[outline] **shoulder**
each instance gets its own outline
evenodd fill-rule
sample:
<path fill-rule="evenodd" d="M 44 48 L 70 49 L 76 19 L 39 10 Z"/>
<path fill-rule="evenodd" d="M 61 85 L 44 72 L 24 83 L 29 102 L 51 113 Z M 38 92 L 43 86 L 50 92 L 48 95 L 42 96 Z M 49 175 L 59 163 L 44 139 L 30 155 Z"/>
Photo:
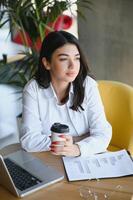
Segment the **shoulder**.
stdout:
<path fill-rule="evenodd" d="M 84 86 L 86 90 L 87 88 L 87 90 L 93 88 L 93 87 L 97 87 L 97 83 L 94 79 L 89 76 L 87 76 L 84 82 Z"/>
<path fill-rule="evenodd" d="M 23 90 L 23 97 L 25 97 L 29 96 L 33 98 L 34 99 L 36 99 L 38 95 L 39 91 L 39 86 L 36 80 L 35 79 L 31 79 L 25 86 Z"/>
<path fill-rule="evenodd" d="M 87 77 L 84 82 L 85 94 L 84 99 L 84 103 L 85 101 L 88 105 L 88 101 L 91 102 L 89 101 L 93 98 L 92 97 L 96 96 L 96 95 L 98 92 L 98 85 L 96 81 L 92 78 L 88 76 Z"/>
<path fill-rule="evenodd" d="M 32 79 L 29 81 L 28 82 L 25 86 L 23 90 L 24 92 L 27 91 L 36 91 L 39 87 L 37 81 L 34 79 Z"/>

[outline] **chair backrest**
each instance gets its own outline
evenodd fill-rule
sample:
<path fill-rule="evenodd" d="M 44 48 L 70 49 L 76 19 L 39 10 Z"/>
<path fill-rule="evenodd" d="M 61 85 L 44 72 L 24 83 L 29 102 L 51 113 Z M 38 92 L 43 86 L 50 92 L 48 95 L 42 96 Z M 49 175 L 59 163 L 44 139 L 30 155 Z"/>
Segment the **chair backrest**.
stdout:
<path fill-rule="evenodd" d="M 128 150 L 133 154 L 133 87 L 129 86 L 129 85 L 114 81 L 110 81 L 100 80 L 99 82 L 98 80 L 99 89 L 104 106 L 105 110 L 106 116 L 108 120 L 112 126 L 113 132 L 111 143 L 112 146 L 115 146 L 121 149 L 124 148 Z"/>

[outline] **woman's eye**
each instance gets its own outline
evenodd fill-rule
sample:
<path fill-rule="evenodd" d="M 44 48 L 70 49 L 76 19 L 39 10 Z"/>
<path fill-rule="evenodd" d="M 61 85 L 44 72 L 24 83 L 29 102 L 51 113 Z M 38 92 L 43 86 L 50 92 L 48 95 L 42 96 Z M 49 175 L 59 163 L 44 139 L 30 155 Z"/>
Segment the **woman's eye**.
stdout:
<path fill-rule="evenodd" d="M 60 61 L 64 61 L 68 59 L 67 58 L 60 58 Z"/>

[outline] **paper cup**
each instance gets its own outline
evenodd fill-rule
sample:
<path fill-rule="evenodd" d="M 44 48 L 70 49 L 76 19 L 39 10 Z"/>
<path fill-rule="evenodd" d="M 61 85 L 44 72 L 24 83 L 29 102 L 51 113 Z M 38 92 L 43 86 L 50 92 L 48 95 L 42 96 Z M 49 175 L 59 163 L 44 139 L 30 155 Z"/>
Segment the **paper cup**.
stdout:
<path fill-rule="evenodd" d="M 61 135 L 65 135 L 69 133 L 69 127 L 67 125 L 58 123 L 54 123 L 51 128 L 51 142 L 60 142 L 60 143 L 56 145 L 56 144 L 54 145 L 56 150 L 61 152 L 65 142 L 65 138 L 60 137 Z M 57 155 L 59 155 L 53 152 L 51 153 Z"/>

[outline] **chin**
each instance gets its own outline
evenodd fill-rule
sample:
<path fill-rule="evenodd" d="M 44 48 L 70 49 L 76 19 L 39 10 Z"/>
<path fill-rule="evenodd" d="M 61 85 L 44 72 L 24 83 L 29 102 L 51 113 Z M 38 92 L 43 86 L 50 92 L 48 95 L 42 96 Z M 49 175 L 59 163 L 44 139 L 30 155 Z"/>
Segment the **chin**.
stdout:
<path fill-rule="evenodd" d="M 77 78 L 75 77 L 70 77 L 72 78 L 68 78 L 67 80 L 68 82 L 72 82 Z"/>
<path fill-rule="evenodd" d="M 72 82 L 76 79 L 77 75 L 73 76 L 67 76 L 67 81 L 68 79 L 71 83 Z"/>

